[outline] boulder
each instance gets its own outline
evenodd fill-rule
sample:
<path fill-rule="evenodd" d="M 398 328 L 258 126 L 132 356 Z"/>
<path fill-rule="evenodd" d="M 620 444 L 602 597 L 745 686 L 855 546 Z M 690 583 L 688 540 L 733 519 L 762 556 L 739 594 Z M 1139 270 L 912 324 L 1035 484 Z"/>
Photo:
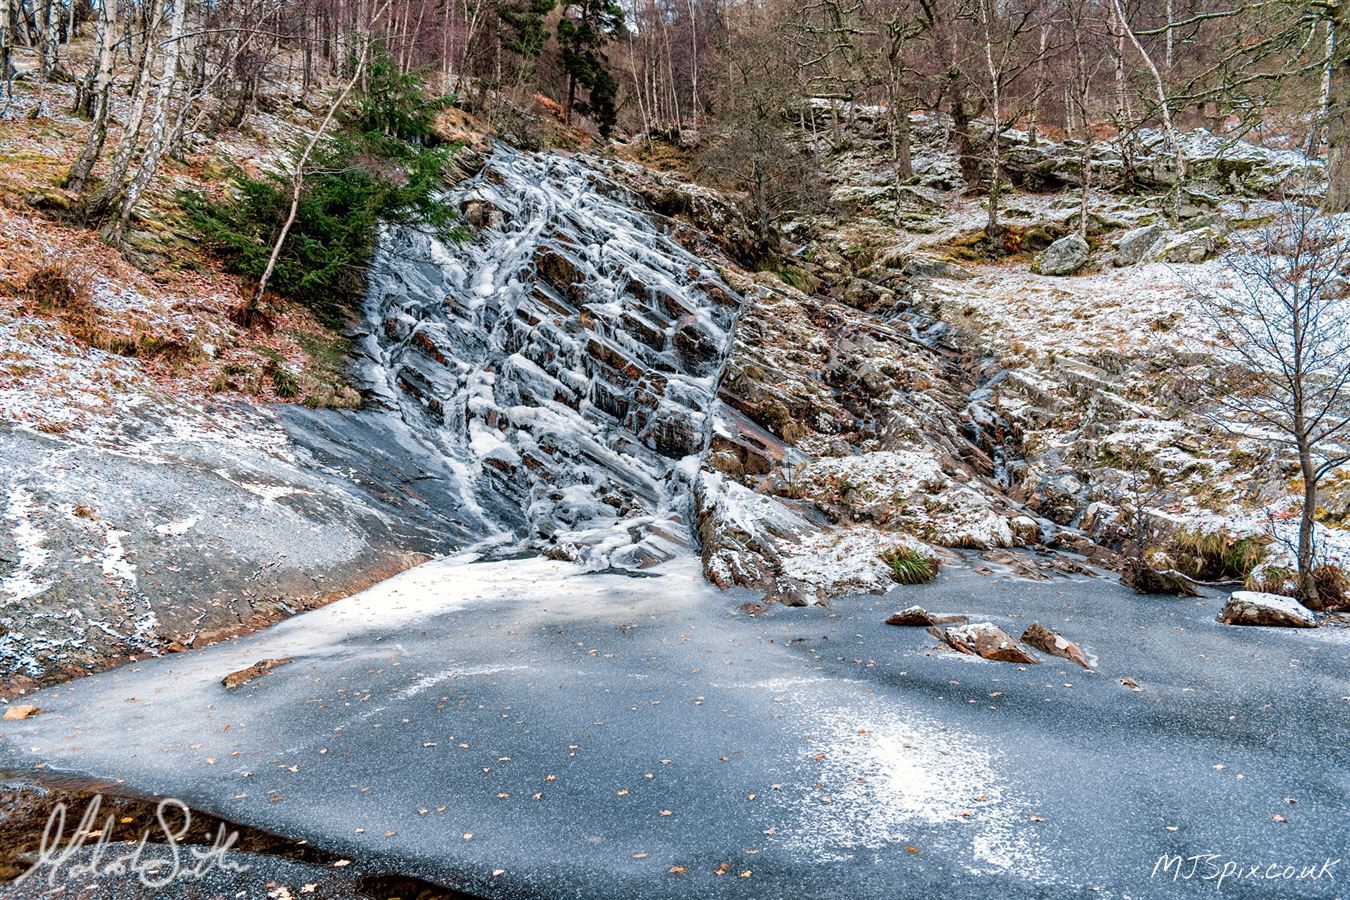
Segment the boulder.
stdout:
<path fill-rule="evenodd" d="M 1312 628 L 1318 625 L 1315 615 L 1293 598 L 1273 594 L 1250 591 L 1240 591 L 1232 593 L 1217 619 L 1224 624 L 1281 627 Z"/>
<path fill-rule="evenodd" d="M 946 614 L 934 614 L 929 612 L 922 607 L 915 605 L 894 613 L 885 620 L 885 624 L 906 627 L 928 627 L 943 624 L 965 623 L 966 616 Z"/>
<path fill-rule="evenodd" d="M 1040 543 L 1043 537 L 1040 525 L 1034 518 L 1026 515 L 1019 515 L 1009 519 L 1009 525 L 1016 543 L 1020 546 L 1033 546 Z"/>
<path fill-rule="evenodd" d="M 1167 239 L 1167 228 L 1161 223 L 1156 223 L 1127 231 L 1120 239 L 1112 260 L 1117 267 L 1126 267 L 1153 260 Z"/>
<path fill-rule="evenodd" d="M 1057 240 L 1035 257 L 1032 270 L 1042 275 L 1055 276 L 1069 275 L 1078 271 L 1087 263 L 1090 250 L 1089 246 L 1083 238 L 1075 234 L 1071 234 Z"/>
<path fill-rule="evenodd" d="M 1038 660 L 1004 631 L 989 621 L 956 626 L 940 631 L 933 629 L 934 633 L 955 651 L 970 655 L 976 655 L 989 660 L 1029 664 L 1036 664 Z"/>
<path fill-rule="evenodd" d="M 824 589 L 802 580 L 780 576 L 774 580 L 772 586 L 762 599 L 765 604 L 776 602 L 791 607 L 801 607 L 818 604 L 824 605 L 826 601 Z"/>
<path fill-rule="evenodd" d="M 37 706 L 29 704 L 17 704 L 6 707 L 3 718 L 10 721 L 28 719 L 42 711 Z"/>
<path fill-rule="evenodd" d="M 292 659 L 288 658 L 269 658 L 260 660 L 252 665 L 229 674 L 222 679 L 222 685 L 227 689 L 231 690 L 267 674 L 274 668 L 290 663 Z"/>
<path fill-rule="evenodd" d="M 1023 642 L 1050 655 L 1068 659 L 1088 670 L 1092 668 L 1084 653 L 1078 645 L 1055 632 L 1033 621 L 1025 630 L 1021 638 Z"/>
<path fill-rule="evenodd" d="M 884 623 L 888 625 L 910 627 L 929 627 L 937 624 L 934 616 L 918 605 L 908 607 L 889 616 Z"/>
<path fill-rule="evenodd" d="M 1199 263 L 1213 256 L 1219 248 L 1220 239 L 1214 228 L 1204 227 L 1182 233 L 1169 239 L 1158 249 L 1157 254 L 1162 260 L 1172 263 Z"/>
<path fill-rule="evenodd" d="M 1125 564 L 1120 579 L 1121 583 L 1143 594 L 1169 594 L 1181 597 L 1194 597 L 1199 595 L 1192 580 L 1180 572 L 1170 568 L 1162 569 L 1156 568 L 1143 561 L 1131 560 Z"/>

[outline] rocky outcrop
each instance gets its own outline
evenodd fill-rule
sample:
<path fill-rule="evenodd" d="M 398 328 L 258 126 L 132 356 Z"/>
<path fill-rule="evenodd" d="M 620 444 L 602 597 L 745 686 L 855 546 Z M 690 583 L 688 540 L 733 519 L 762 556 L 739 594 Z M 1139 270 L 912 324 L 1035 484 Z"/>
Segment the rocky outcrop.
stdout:
<path fill-rule="evenodd" d="M 457 185 L 448 201 L 474 212 L 481 225 L 470 239 L 448 244 L 413 227 L 392 232 L 372 267 L 365 310 L 371 325 L 362 343 L 370 389 L 382 403 L 397 409 L 412 430 L 429 436 L 456 465 L 455 489 L 492 531 L 503 531 L 558 558 L 625 567 L 650 565 L 693 543 L 687 518 L 691 473 L 678 467 L 681 460 L 704 453 L 711 437 L 715 387 L 740 299 L 707 262 L 691 254 L 638 209 L 641 200 L 582 159 L 497 148 L 479 174 Z"/>
<path fill-rule="evenodd" d="M 1312 628 L 1318 625 L 1316 615 L 1292 598 L 1273 594 L 1250 591 L 1238 591 L 1230 595 L 1217 620 L 1225 624 L 1253 626 L 1304 628 Z"/>

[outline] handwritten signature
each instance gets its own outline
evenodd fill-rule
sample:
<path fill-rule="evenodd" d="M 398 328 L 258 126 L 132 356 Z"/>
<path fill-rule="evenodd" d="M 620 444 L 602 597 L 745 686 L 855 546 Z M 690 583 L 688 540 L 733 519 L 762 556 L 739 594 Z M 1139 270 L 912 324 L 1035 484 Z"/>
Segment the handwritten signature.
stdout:
<path fill-rule="evenodd" d="M 72 838 L 63 845 L 67 822 L 67 807 L 63 801 L 55 805 L 44 828 L 35 863 L 14 881 L 19 884 L 30 878 L 45 879 L 49 886 L 57 886 L 57 881 L 133 875 L 147 888 L 162 888 L 178 880 L 191 881 L 200 880 L 213 870 L 241 873 L 250 869 L 226 856 L 240 837 L 221 823 L 210 846 L 179 846 L 191 825 L 191 812 L 187 805 L 173 798 L 165 798 L 157 805 L 156 818 L 162 840 L 150 844 L 151 830 L 144 831 L 132 850 L 125 850 L 125 841 L 113 848 L 114 814 L 109 814 L 101 831 L 94 828 L 102 805 L 102 796 L 96 794 L 90 800 Z M 182 824 L 172 825 L 170 821 L 180 817 Z M 178 816 L 169 815 L 175 809 Z"/>

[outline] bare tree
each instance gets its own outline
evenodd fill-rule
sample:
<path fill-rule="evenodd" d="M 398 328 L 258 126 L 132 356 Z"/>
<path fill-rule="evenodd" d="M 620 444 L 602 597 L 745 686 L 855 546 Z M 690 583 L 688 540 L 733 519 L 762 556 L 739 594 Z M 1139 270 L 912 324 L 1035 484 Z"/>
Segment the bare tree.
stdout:
<path fill-rule="evenodd" d="M 1224 259 L 1233 284 L 1225 289 L 1195 290 L 1223 353 L 1240 368 L 1236 387 L 1216 398 L 1238 421 L 1224 421 L 1225 427 L 1240 434 L 1260 436 L 1294 451 L 1303 484 L 1297 555 L 1299 599 L 1312 609 L 1322 608 L 1315 577 L 1314 529 L 1319 481 L 1330 472 L 1350 460 L 1350 289 L 1345 275 L 1350 269 L 1350 233 L 1340 220 L 1303 206 L 1288 205 L 1282 220 L 1265 229 L 1254 239 L 1240 244 Z"/>

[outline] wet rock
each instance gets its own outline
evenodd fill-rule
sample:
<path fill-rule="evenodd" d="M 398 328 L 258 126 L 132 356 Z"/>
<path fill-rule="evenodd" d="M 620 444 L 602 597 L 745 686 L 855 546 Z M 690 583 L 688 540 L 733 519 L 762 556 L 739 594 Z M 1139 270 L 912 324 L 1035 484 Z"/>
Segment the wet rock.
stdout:
<path fill-rule="evenodd" d="M 549 247 L 540 247 L 535 256 L 536 268 L 540 277 L 558 290 L 565 296 L 572 296 L 574 287 L 586 281 L 582 269 L 567 256 Z"/>
<path fill-rule="evenodd" d="M 231 690 L 267 674 L 273 669 L 291 662 L 291 658 L 267 658 L 259 661 L 245 668 L 229 674 L 222 679 L 222 685 L 226 688 Z"/>
<path fill-rule="evenodd" d="M 953 649 L 964 654 L 980 656 L 985 659 L 1034 665 L 1038 660 L 1004 631 L 990 622 L 964 624 L 942 630 L 932 629 L 933 633 Z"/>
<path fill-rule="evenodd" d="M 1081 497 L 1085 490 L 1084 484 L 1073 473 L 1064 473 L 1043 477 L 1028 505 L 1047 518 L 1059 525 L 1068 525 L 1076 516 L 1082 505 Z"/>
<path fill-rule="evenodd" d="M 1050 655 L 1068 659 L 1089 670 L 1092 668 L 1080 646 L 1038 623 L 1031 623 L 1022 634 L 1021 641 Z"/>
<path fill-rule="evenodd" d="M 687 316 L 679 322 L 674 333 L 673 342 L 676 349 L 690 370 L 700 375 L 705 375 L 715 371 L 720 362 L 721 342 L 715 337 L 693 316 Z"/>
<path fill-rule="evenodd" d="M 1032 269 L 1039 274 L 1051 276 L 1059 276 L 1070 275 L 1080 270 L 1087 263 L 1090 249 L 1086 241 L 1078 235 L 1071 234 L 1055 241 L 1035 258 Z"/>
<path fill-rule="evenodd" d="M 1231 594 L 1217 620 L 1225 624 L 1277 627 L 1312 628 L 1318 625 L 1315 615 L 1293 598 L 1273 594 L 1250 591 L 1239 591 Z"/>
<path fill-rule="evenodd" d="M 463 214 L 466 221 L 474 228 L 495 227 L 499 226 L 503 220 L 503 214 L 501 210 L 484 200 L 472 200 L 464 206 Z"/>
<path fill-rule="evenodd" d="M 1116 266 L 1123 267 L 1135 265 L 1152 260 L 1166 241 L 1168 231 L 1163 223 L 1155 223 L 1128 231 L 1120 239 L 1112 259 Z"/>

